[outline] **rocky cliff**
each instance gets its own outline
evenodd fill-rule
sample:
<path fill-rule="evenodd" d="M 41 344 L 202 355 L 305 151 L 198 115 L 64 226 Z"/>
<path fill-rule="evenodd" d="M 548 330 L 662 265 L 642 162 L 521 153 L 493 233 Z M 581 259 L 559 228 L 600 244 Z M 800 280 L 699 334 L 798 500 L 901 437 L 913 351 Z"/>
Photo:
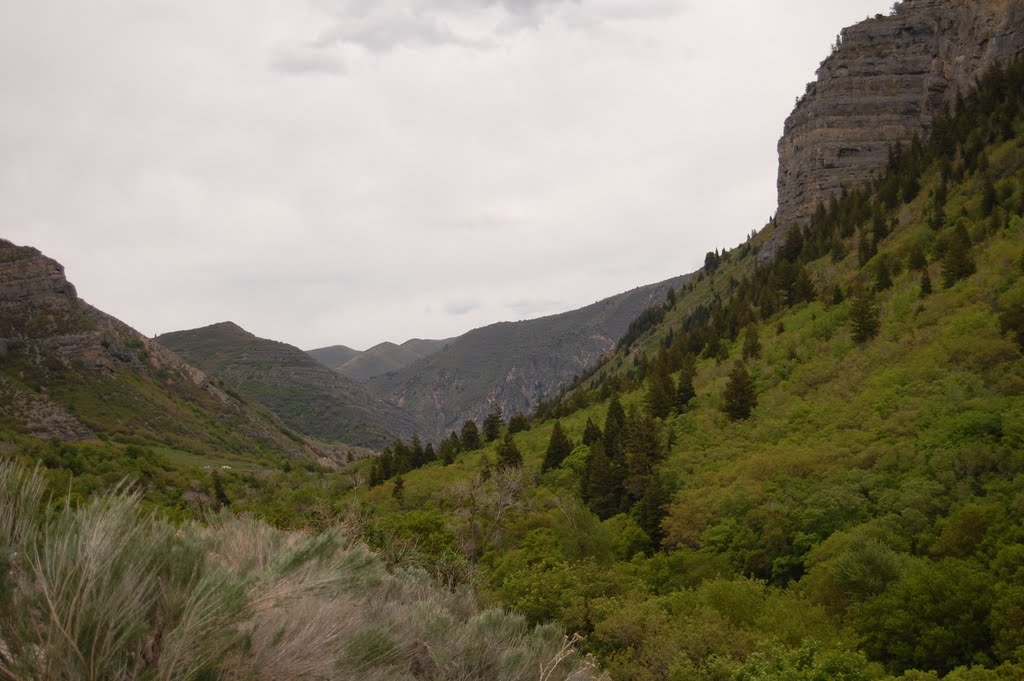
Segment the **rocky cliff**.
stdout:
<path fill-rule="evenodd" d="M 915 134 L 926 135 L 935 116 L 973 86 L 976 79 L 994 64 L 1024 55 L 1024 0 L 907 0 L 896 5 L 889 16 L 880 15 L 843 30 L 831 55 L 820 64 L 817 81 L 810 83 L 787 121 L 779 144 L 778 201 L 777 221 L 782 230 L 806 222 L 819 203 L 840 192 L 843 185 L 853 187 L 868 179 L 886 163 L 890 145 L 911 140 Z M 770 242 L 763 255 L 772 255 L 777 240 Z"/>
<path fill-rule="evenodd" d="M 133 442 L 153 442 L 191 451 L 242 452 L 272 456 L 325 455 L 290 432 L 270 414 L 230 396 L 209 377 L 167 349 L 80 299 L 61 265 L 33 248 L 17 246 L 0 238 L 0 427 L 39 437 L 66 439 L 90 439 L 100 435 Z"/>

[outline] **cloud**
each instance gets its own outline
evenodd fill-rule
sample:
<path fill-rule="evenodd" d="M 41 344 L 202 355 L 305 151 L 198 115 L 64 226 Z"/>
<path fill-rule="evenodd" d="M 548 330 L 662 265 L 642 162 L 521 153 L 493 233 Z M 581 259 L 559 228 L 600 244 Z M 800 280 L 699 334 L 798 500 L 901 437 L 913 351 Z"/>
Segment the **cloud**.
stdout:
<path fill-rule="evenodd" d="M 452 316 L 463 316 L 475 311 L 480 308 L 480 303 L 476 300 L 457 300 L 446 302 L 444 309 L 445 313 Z"/>
<path fill-rule="evenodd" d="M 271 56 L 270 65 L 272 69 L 281 73 L 291 75 L 340 75 L 347 71 L 346 65 L 341 58 L 321 50 L 301 49 L 280 49 Z"/>

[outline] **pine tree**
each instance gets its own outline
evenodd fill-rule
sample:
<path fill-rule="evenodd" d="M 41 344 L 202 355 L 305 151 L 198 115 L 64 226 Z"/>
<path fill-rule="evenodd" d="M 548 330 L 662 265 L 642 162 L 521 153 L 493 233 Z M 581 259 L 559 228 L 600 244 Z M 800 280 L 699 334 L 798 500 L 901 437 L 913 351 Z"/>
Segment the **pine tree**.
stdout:
<path fill-rule="evenodd" d="M 591 446 L 602 439 L 602 432 L 598 426 L 593 421 L 589 416 L 584 429 L 582 441 L 585 446 Z"/>
<path fill-rule="evenodd" d="M 437 455 L 433 446 L 433 444 L 428 442 L 424 448 L 424 455 L 423 457 L 424 465 L 432 462 L 437 460 Z"/>
<path fill-rule="evenodd" d="M 618 465 L 608 457 L 601 443 L 595 443 L 588 458 L 587 463 L 583 493 L 584 498 L 591 510 L 602 520 L 606 519 L 620 512 L 621 498 L 621 475 Z"/>
<path fill-rule="evenodd" d="M 404 507 L 404 480 L 400 474 L 395 479 L 393 484 L 392 495 L 400 507 Z"/>
<path fill-rule="evenodd" d="M 667 514 L 667 509 L 671 499 L 671 491 L 667 483 L 659 475 L 654 475 L 649 482 L 636 510 L 638 523 L 651 540 L 653 547 L 659 547 L 667 534 L 662 526 L 663 521 Z"/>
<path fill-rule="evenodd" d="M 724 400 L 724 410 L 732 420 L 741 420 L 749 418 L 757 403 L 756 387 L 746 368 L 743 363 L 737 363 L 730 374 L 728 383 L 723 394 Z"/>
<path fill-rule="evenodd" d="M 503 417 L 500 405 L 496 405 L 493 411 L 486 416 L 483 423 L 483 434 L 486 442 L 490 442 L 499 438 L 501 433 L 501 428 L 503 424 Z"/>
<path fill-rule="evenodd" d="M 943 287 L 949 288 L 959 281 L 975 273 L 975 264 L 971 252 L 971 242 L 963 223 L 957 225 L 945 249 L 945 256 L 943 262 Z"/>
<path fill-rule="evenodd" d="M 468 420 L 462 425 L 460 440 L 462 451 L 471 451 L 479 449 L 482 445 L 478 429 L 474 421 Z"/>
<path fill-rule="evenodd" d="M 665 418 L 670 415 L 674 404 L 674 387 L 670 373 L 667 353 L 663 348 L 659 352 L 648 382 L 648 388 L 645 401 L 649 412 L 657 418 Z"/>
<path fill-rule="evenodd" d="M 921 270 L 927 267 L 927 260 L 923 250 L 920 245 L 914 245 L 911 249 L 908 256 L 908 267 L 912 270 L 916 271 Z"/>
<path fill-rule="evenodd" d="M 887 259 L 883 257 L 879 259 L 876 269 L 876 277 L 875 290 L 879 292 L 886 290 L 892 287 L 893 283 Z"/>
<path fill-rule="evenodd" d="M 696 397 L 693 382 L 696 372 L 695 357 L 691 354 L 687 354 L 684 358 L 676 390 L 676 407 L 677 411 L 682 412 L 686 411 L 690 403 Z"/>
<path fill-rule="evenodd" d="M 920 290 L 920 297 L 924 298 L 932 294 L 933 289 L 928 270 L 922 270 Z"/>
<path fill-rule="evenodd" d="M 528 417 L 520 411 L 517 411 L 511 418 L 509 422 L 509 432 L 514 433 L 527 431 L 530 429 L 530 425 Z"/>
<path fill-rule="evenodd" d="M 850 316 L 853 339 L 856 343 L 864 343 L 875 337 L 880 329 L 880 317 L 873 290 L 866 288 L 861 288 L 856 293 L 853 298 Z"/>
<path fill-rule="evenodd" d="M 611 459 L 622 460 L 622 441 L 626 415 L 618 397 L 612 397 L 606 417 L 602 440 L 605 455 Z"/>
<path fill-rule="evenodd" d="M 762 349 L 759 337 L 758 329 L 756 324 L 752 324 L 747 327 L 744 337 L 742 352 L 743 359 L 747 360 L 760 358 Z"/>
<path fill-rule="evenodd" d="M 560 422 L 556 420 L 549 441 L 542 467 L 542 472 L 558 468 L 573 449 L 572 443 L 566 435 L 561 427 Z"/>
<path fill-rule="evenodd" d="M 497 448 L 498 468 L 500 469 L 521 467 L 523 463 L 522 457 L 511 433 L 506 433 L 504 438 Z"/>

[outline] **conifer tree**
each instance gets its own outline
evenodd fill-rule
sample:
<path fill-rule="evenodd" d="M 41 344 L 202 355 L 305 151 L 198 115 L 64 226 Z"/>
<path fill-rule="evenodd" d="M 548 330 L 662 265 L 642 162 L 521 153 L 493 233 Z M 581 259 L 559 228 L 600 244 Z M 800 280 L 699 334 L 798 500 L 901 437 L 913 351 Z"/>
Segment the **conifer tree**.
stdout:
<path fill-rule="evenodd" d="M 437 460 L 437 455 L 434 448 L 433 444 L 428 442 L 424 448 L 424 454 L 423 459 L 424 465 L 432 462 Z"/>
<path fill-rule="evenodd" d="M 861 288 L 856 293 L 853 298 L 850 316 L 853 339 L 856 343 L 865 343 L 876 336 L 880 328 L 880 317 L 873 290 L 866 288 Z"/>
<path fill-rule="evenodd" d="M 504 438 L 497 448 L 497 452 L 498 462 L 497 467 L 500 469 L 521 467 L 523 463 L 522 456 L 516 445 L 512 433 L 506 433 Z"/>
<path fill-rule="evenodd" d="M 914 245 L 911 249 L 908 255 L 908 267 L 912 270 L 918 271 L 927 267 L 927 260 L 923 250 L 920 245 Z"/>
<path fill-rule="evenodd" d="M 676 408 L 678 412 L 683 412 L 688 408 L 690 403 L 696 397 L 693 382 L 696 372 L 695 357 L 691 354 L 687 354 L 684 358 L 676 390 Z"/>
<path fill-rule="evenodd" d="M 667 515 L 667 509 L 671 499 L 671 491 L 669 486 L 661 476 L 654 475 L 647 486 L 636 510 L 638 523 L 651 540 L 652 544 L 655 548 L 660 546 L 666 535 L 665 531 L 662 526 L 663 521 Z"/>
<path fill-rule="evenodd" d="M 422 467 L 426 463 L 425 452 L 422 443 L 418 435 L 414 435 L 410 447 L 410 469 L 414 469 Z"/>
<path fill-rule="evenodd" d="M 561 427 L 560 422 L 556 420 L 549 441 L 542 467 L 542 472 L 558 468 L 573 449 L 572 443 L 566 435 Z"/>
<path fill-rule="evenodd" d="M 462 451 L 472 451 L 480 448 L 482 445 L 479 432 L 475 422 L 471 420 L 467 420 L 462 427 L 460 439 L 461 447 Z"/>
<path fill-rule="evenodd" d="M 741 362 L 736 364 L 731 373 L 723 395 L 724 399 L 724 410 L 732 420 L 741 420 L 749 418 L 757 403 L 756 387 L 744 364 Z"/>
<path fill-rule="evenodd" d="M 626 417 L 625 412 L 617 396 L 612 396 L 606 417 L 602 440 L 605 455 L 611 459 L 622 460 L 622 443 L 624 426 Z"/>
<path fill-rule="evenodd" d="M 493 411 L 486 416 L 483 423 L 483 434 L 486 442 L 490 442 L 499 438 L 501 433 L 501 428 L 503 424 L 503 417 L 500 405 L 496 405 Z"/>
<path fill-rule="evenodd" d="M 882 257 L 879 260 L 876 270 L 876 277 L 875 290 L 880 292 L 891 288 L 893 284 L 887 258 Z"/>
<path fill-rule="evenodd" d="M 404 507 L 404 480 L 400 474 L 395 479 L 393 484 L 392 495 L 400 507 Z"/>
<path fill-rule="evenodd" d="M 920 289 L 920 297 L 924 298 L 932 294 L 933 289 L 928 270 L 924 269 L 922 271 Z"/>
<path fill-rule="evenodd" d="M 963 223 L 957 225 L 945 249 L 945 256 L 943 262 L 943 287 L 949 288 L 959 281 L 975 273 L 975 264 L 971 252 L 971 242 Z"/>
<path fill-rule="evenodd" d="M 649 412 L 657 418 L 666 418 L 671 413 L 675 400 L 673 383 L 671 378 L 667 353 L 663 348 L 659 352 L 648 382 L 648 388 L 645 401 Z"/>
<path fill-rule="evenodd" d="M 757 326 L 756 324 L 749 324 L 745 332 L 742 354 L 744 360 L 756 359 L 760 357 L 762 349 Z"/>
<path fill-rule="evenodd" d="M 520 411 L 518 411 L 513 415 L 509 421 L 509 432 L 514 433 L 527 431 L 530 429 L 530 425 L 528 417 Z"/>
<path fill-rule="evenodd" d="M 582 441 L 585 446 L 591 446 L 602 439 L 602 433 L 600 429 L 593 421 L 589 416 L 584 429 Z"/>
<path fill-rule="evenodd" d="M 583 497 L 592 511 L 603 520 L 615 515 L 620 512 L 621 497 L 621 476 L 618 465 L 608 457 L 601 442 L 594 445 L 587 460 Z"/>

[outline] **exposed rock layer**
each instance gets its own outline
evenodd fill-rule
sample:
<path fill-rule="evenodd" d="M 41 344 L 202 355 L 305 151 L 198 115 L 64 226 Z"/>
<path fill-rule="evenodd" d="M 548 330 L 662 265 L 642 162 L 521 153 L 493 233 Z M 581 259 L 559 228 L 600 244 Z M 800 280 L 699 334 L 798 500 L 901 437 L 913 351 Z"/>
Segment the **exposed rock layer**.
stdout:
<path fill-rule="evenodd" d="M 836 48 L 820 65 L 817 82 L 810 83 L 788 119 L 779 145 L 778 206 L 777 219 L 782 231 L 809 219 L 819 203 L 840 192 L 843 185 L 853 187 L 869 179 L 886 163 L 890 145 L 928 134 L 934 117 L 961 94 L 970 90 L 978 77 L 995 64 L 1024 55 L 1024 0 L 908 0 L 897 5 L 892 15 L 872 18 L 843 30 Z M 772 241 L 764 254 L 772 255 Z"/>

